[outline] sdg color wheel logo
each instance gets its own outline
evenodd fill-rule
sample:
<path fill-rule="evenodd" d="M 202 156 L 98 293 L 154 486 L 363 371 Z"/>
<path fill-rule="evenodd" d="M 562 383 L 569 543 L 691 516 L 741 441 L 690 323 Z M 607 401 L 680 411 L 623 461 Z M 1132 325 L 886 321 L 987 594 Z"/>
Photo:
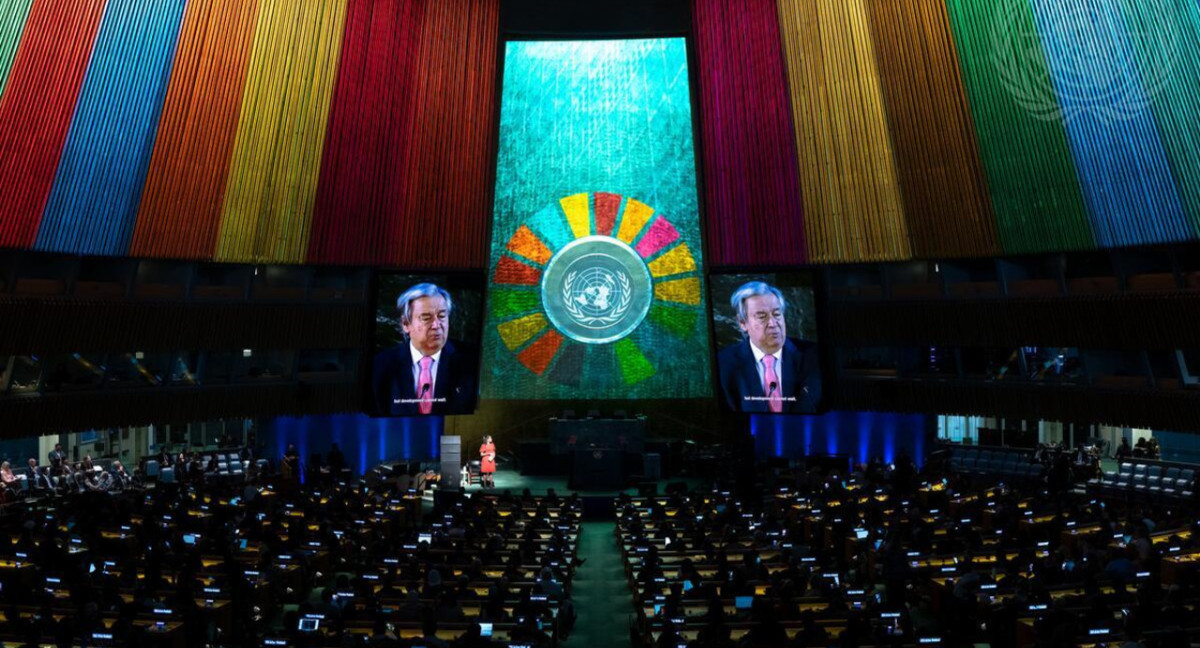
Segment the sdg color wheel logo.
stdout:
<path fill-rule="evenodd" d="M 498 333 L 504 345 L 530 372 L 564 383 L 578 373 L 585 351 L 615 354 L 617 372 L 613 379 L 633 385 L 656 374 L 655 365 L 634 334 L 644 325 L 678 338 L 690 336 L 701 309 L 701 286 L 694 255 L 669 220 L 641 201 L 609 193 L 584 193 L 568 196 L 534 214 L 512 233 L 493 272 L 492 309 L 499 316 Z M 557 364 L 571 369 L 554 372 Z"/>

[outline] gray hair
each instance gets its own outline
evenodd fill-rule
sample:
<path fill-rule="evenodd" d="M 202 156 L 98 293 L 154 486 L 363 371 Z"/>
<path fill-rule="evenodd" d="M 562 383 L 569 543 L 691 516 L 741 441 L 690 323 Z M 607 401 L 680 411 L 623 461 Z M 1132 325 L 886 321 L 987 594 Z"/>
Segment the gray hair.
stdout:
<path fill-rule="evenodd" d="M 734 291 L 730 299 L 731 306 L 736 310 L 739 321 L 746 321 L 745 300 L 751 297 L 758 296 L 773 295 L 778 299 L 781 310 L 786 309 L 786 302 L 780 290 L 762 281 L 752 281 L 744 284 Z"/>
<path fill-rule="evenodd" d="M 421 283 L 411 287 L 399 296 L 397 300 L 397 308 L 400 312 L 402 324 L 406 325 L 411 324 L 412 310 L 412 303 L 417 299 L 424 297 L 442 297 L 445 301 L 448 315 L 452 311 L 453 305 L 451 296 L 447 291 L 432 283 Z"/>

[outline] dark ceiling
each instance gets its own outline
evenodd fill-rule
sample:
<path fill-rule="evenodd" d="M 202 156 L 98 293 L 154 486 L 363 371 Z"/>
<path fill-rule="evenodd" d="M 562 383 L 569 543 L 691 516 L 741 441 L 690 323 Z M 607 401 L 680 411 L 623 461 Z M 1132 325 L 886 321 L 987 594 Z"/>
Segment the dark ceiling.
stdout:
<path fill-rule="evenodd" d="M 691 27 L 689 0 L 502 0 L 501 22 L 502 34 L 509 38 L 598 38 L 662 36 L 687 34 Z"/>

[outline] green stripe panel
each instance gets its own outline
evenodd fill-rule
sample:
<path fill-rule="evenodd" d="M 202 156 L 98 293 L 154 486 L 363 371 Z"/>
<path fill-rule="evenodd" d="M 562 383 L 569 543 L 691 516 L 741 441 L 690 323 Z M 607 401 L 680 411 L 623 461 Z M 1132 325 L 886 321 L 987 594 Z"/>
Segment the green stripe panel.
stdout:
<path fill-rule="evenodd" d="M 623 382 L 628 385 L 633 385 L 653 376 L 655 372 L 655 368 L 638 347 L 630 338 L 625 338 L 615 344 L 615 349 Z"/>
<path fill-rule="evenodd" d="M 489 293 L 491 310 L 495 318 L 503 320 L 515 315 L 533 312 L 541 308 L 540 292 L 533 288 L 522 290 L 494 288 Z"/>
<path fill-rule="evenodd" d="M 1200 5 L 1193 0 L 1124 0 L 1122 7 L 1144 88 L 1151 101 L 1154 117 L 1176 181 L 1184 207 L 1196 228 L 1200 229 L 1200 127 L 1200 63 L 1195 56 L 1200 50 Z"/>
<path fill-rule="evenodd" d="M 649 314 L 650 321 L 658 325 L 677 338 L 689 338 L 692 333 L 700 328 L 696 321 L 700 311 L 692 309 L 669 306 L 655 302 Z"/>
<path fill-rule="evenodd" d="M 0 96 L 2 96 L 16 51 L 20 42 L 25 26 L 32 0 L 0 0 Z"/>
<path fill-rule="evenodd" d="M 1013 254 L 1090 249 L 1096 246 L 1062 120 L 1057 115 L 1059 108 L 1031 7 L 1026 0 L 946 0 L 965 86 L 997 220 L 997 228 L 1005 254 Z"/>

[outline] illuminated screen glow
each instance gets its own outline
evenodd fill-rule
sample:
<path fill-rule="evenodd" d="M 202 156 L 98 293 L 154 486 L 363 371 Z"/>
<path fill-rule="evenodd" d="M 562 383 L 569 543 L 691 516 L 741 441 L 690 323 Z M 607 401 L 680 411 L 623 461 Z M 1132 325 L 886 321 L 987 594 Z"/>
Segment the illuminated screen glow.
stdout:
<path fill-rule="evenodd" d="M 489 305 L 484 337 L 482 392 L 485 398 L 504 399 L 589 398 L 598 399 L 706 397 L 712 390 L 687 57 L 684 38 L 669 39 L 547 42 L 510 42 L 506 45 L 490 271 Z"/>
<path fill-rule="evenodd" d="M 419 416 L 472 414 L 478 402 L 479 340 L 482 321 L 483 281 L 481 273 L 453 274 L 410 274 L 382 271 L 375 277 L 373 339 L 365 412 L 374 416 Z M 406 325 L 402 320 L 401 301 L 411 304 L 410 320 Z M 429 357 L 427 365 L 415 359 Z M 449 295 L 449 304 L 441 295 Z"/>
<path fill-rule="evenodd" d="M 717 374 L 717 396 L 725 407 L 733 411 L 766 414 L 811 414 L 821 410 L 824 395 L 822 365 L 818 343 L 818 307 L 814 289 L 815 273 L 811 271 L 745 274 L 713 274 L 710 278 Z M 768 353 L 774 358 L 768 368 L 766 362 Z"/>

